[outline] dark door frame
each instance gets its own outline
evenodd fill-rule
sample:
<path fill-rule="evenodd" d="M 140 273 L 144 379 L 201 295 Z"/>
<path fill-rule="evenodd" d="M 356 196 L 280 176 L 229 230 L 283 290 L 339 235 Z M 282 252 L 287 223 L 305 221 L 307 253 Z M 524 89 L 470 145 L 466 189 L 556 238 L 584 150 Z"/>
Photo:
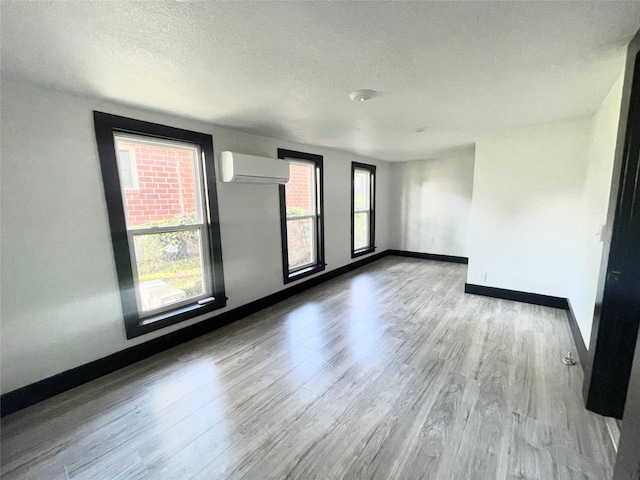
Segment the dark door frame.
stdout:
<path fill-rule="evenodd" d="M 633 195 L 640 194 L 640 186 L 635 178 L 637 160 L 634 156 L 640 136 L 640 64 L 636 62 L 640 48 L 640 31 L 629 43 L 624 82 L 607 222 L 603 232 L 604 246 L 592 327 L 591 340 L 585 372 L 583 395 L 587 408 L 597 413 L 622 419 L 638 331 L 638 320 L 636 315 L 630 313 L 640 301 L 640 289 L 622 288 L 623 285 L 635 284 L 634 279 L 627 276 L 633 270 L 627 261 L 636 254 L 631 251 L 637 247 L 636 240 L 625 232 L 632 214 L 634 204 L 639 199 Z"/>
<path fill-rule="evenodd" d="M 604 246 L 591 337 L 591 341 L 585 373 L 583 392 L 587 408 L 601 414 L 623 419 L 617 457 L 612 480 L 640 480 L 640 342 L 637 337 L 640 320 L 640 264 L 638 260 L 640 244 L 638 213 L 640 209 L 640 30 L 629 44 L 625 74 L 607 223 L 604 233 Z"/>

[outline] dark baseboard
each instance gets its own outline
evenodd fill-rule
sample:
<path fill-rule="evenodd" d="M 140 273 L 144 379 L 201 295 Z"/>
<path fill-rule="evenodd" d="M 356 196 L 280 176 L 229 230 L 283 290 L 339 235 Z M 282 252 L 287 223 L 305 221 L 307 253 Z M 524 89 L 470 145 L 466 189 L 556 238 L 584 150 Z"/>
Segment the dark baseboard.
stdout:
<path fill-rule="evenodd" d="M 538 305 L 546 306 L 568 310 L 568 300 L 565 298 L 525 292 L 498 288 L 465 283 L 465 293 L 474 294 L 503 299 Z"/>
<path fill-rule="evenodd" d="M 468 258 L 464 257 L 436 254 L 415 252 L 399 250 L 388 250 L 386 254 L 391 255 L 423 259 L 450 262 L 453 263 L 468 264 Z"/>
<path fill-rule="evenodd" d="M 584 372 L 588 365 L 588 351 L 579 328 L 575 314 L 572 307 L 571 303 L 567 298 L 567 316 L 569 324 L 576 348 L 580 364 Z"/>
<path fill-rule="evenodd" d="M 388 250 L 359 259 L 349 264 L 309 279 L 265 297 L 217 315 L 190 326 L 115 353 L 4 394 L 0 398 L 0 416 L 5 416 L 125 367 L 191 340 L 248 316 L 304 291 L 389 255 Z"/>

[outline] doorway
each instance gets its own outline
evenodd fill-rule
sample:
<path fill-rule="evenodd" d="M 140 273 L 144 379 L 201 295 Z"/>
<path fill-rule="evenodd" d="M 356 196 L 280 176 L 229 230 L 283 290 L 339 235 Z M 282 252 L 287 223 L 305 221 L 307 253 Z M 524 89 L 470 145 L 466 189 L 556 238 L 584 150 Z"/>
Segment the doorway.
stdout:
<path fill-rule="evenodd" d="M 640 31 L 629 44 L 613 179 L 612 192 L 609 213 L 609 230 L 604 234 L 610 239 L 605 245 L 591 340 L 593 347 L 589 353 L 589 360 L 585 373 L 583 392 L 587 408 L 600 414 L 622 419 L 622 427 L 614 480 L 638 480 L 640 476 L 640 360 L 640 342 L 637 342 L 640 323 Z"/>

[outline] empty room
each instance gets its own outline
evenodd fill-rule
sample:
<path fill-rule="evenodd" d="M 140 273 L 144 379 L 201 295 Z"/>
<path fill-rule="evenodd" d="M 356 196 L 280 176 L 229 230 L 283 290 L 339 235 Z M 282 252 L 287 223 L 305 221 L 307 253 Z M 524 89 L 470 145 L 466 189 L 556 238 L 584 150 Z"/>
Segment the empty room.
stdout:
<path fill-rule="evenodd" d="M 640 1 L 265 2 L 0 0 L 0 256 L 0 450 L 2 479 L 105 480 L 313 479 L 640 480 L 640 114 Z"/>

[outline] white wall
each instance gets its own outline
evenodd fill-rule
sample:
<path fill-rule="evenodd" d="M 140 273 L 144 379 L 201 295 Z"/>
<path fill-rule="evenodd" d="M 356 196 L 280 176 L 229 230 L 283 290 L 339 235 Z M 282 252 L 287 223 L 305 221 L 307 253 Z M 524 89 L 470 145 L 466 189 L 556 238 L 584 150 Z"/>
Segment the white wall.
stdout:
<path fill-rule="evenodd" d="M 470 216 L 473 179 L 474 152 L 472 148 L 444 158 L 403 162 L 393 166 L 392 183 L 393 198 L 392 233 L 392 243 L 396 249 L 425 253 L 468 257 L 469 241 L 469 220 Z"/>
<path fill-rule="evenodd" d="M 589 344 L 602 249 L 599 233 L 606 218 L 619 119 L 623 80 L 621 75 L 594 116 L 483 135 L 477 138 L 471 222 L 471 241 L 468 283 L 568 298 L 571 302 L 585 345 Z"/>
<path fill-rule="evenodd" d="M 581 244 L 583 249 L 582 270 L 569 297 L 585 343 L 589 347 L 598 279 L 600 269 L 603 245 L 600 235 L 603 225 L 606 221 L 611 183 L 621 105 L 624 78 L 622 74 L 612 87 L 593 119 L 585 183 L 582 197 L 582 215 L 583 223 Z"/>
<path fill-rule="evenodd" d="M 583 254 L 580 250 L 582 202 L 591 130 L 591 118 L 584 118 L 482 135 L 477 139 L 471 221 L 471 238 L 468 283 L 562 297 L 568 297 L 580 271 Z"/>
<path fill-rule="evenodd" d="M 3 80 L 1 86 L 2 213 L 1 218 L 1 357 L 2 372 L 0 390 L 4 393 L 205 319 L 201 317 L 126 341 L 91 112 L 96 110 L 213 134 L 215 153 L 225 150 L 274 157 L 279 147 L 324 155 L 325 201 L 325 246 L 328 271 L 350 263 L 350 161 L 377 164 L 377 245 L 379 253 L 390 247 L 387 234 L 389 215 L 389 164 L 334 151 L 240 133 L 199 122 L 131 108 L 97 100 Z M 274 185 L 218 184 L 218 193 L 226 290 L 230 309 L 283 289 L 279 221 L 278 188 Z"/>

